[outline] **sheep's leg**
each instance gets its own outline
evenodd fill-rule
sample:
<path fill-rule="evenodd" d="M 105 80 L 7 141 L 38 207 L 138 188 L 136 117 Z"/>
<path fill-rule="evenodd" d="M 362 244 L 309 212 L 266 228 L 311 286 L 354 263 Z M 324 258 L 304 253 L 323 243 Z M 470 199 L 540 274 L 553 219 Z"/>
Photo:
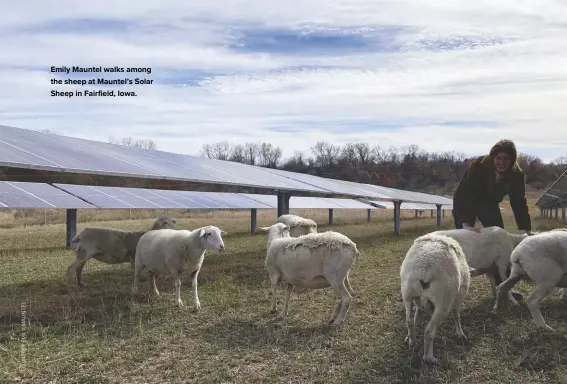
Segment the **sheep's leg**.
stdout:
<path fill-rule="evenodd" d="M 413 323 L 412 325 L 411 313 L 413 305 L 413 298 L 405 296 L 403 298 L 406 316 L 406 325 L 408 333 L 404 341 L 411 347 L 415 344 L 415 327 Z"/>
<path fill-rule="evenodd" d="M 285 299 L 284 306 L 281 312 L 276 318 L 277 320 L 281 320 L 282 319 L 287 315 L 288 311 L 288 305 L 290 297 L 291 294 L 294 288 L 294 286 L 290 283 L 288 283 L 285 295 Z"/>
<path fill-rule="evenodd" d="M 180 291 L 181 283 L 181 279 L 179 273 L 175 273 L 171 275 L 173 275 L 174 285 L 176 293 L 176 300 L 179 307 L 180 308 L 184 307 L 184 304 L 181 299 Z"/>
<path fill-rule="evenodd" d="M 541 313 L 539 303 L 541 299 L 549 294 L 554 289 L 555 285 L 547 285 L 537 284 L 536 287 L 528 297 L 527 301 L 527 305 L 532 316 L 535 322 L 537 327 L 541 328 L 548 331 L 553 331 L 553 328 L 547 325 L 544 320 Z"/>
<path fill-rule="evenodd" d="M 495 303 L 492 312 L 497 313 L 502 303 L 502 299 L 505 293 L 507 295 L 510 290 L 522 279 L 523 271 L 518 264 L 513 264 L 511 270 L 510 276 L 504 281 L 499 285 L 498 285 L 496 289 L 497 293 Z"/>
<path fill-rule="evenodd" d="M 347 289 L 351 295 L 352 296 L 354 296 L 354 292 L 351 286 L 349 278 L 349 273 L 347 273 L 345 280 L 345 285 Z"/>
<path fill-rule="evenodd" d="M 437 359 L 433 356 L 433 343 L 437 329 L 446 318 L 451 310 L 451 302 L 455 296 L 454 294 L 450 294 L 443 297 L 442 296 L 437 299 L 430 297 L 428 298 L 433 302 L 434 310 L 432 316 L 426 327 L 424 334 L 424 343 L 423 360 L 427 363 L 437 363 Z"/>
<path fill-rule="evenodd" d="M 497 294 L 496 289 L 497 285 L 496 285 L 494 276 L 491 274 L 486 274 L 486 276 L 489 281 L 491 285 L 492 294 L 495 299 Z"/>
<path fill-rule="evenodd" d="M 456 331 L 456 333 L 458 337 L 466 339 L 466 337 L 462 329 L 461 323 L 460 310 L 462 303 L 464 299 L 464 295 L 457 295 L 457 296 L 453 305 L 453 312 Z"/>
<path fill-rule="evenodd" d="M 156 279 L 156 275 L 155 273 L 151 273 L 151 281 L 153 288 L 154 293 L 158 296 L 160 295 L 160 293 L 158 289 L 157 290 Z"/>
<path fill-rule="evenodd" d="M 330 284 L 335 290 L 339 295 L 341 299 L 341 307 L 340 311 L 338 315 L 334 320 L 333 325 L 336 326 L 340 326 L 343 322 L 345 318 L 351 303 L 352 297 L 348 291 L 345 285 L 345 279 L 341 279 L 340 283 L 335 280 L 327 279 Z"/>
<path fill-rule="evenodd" d="M 139 292 L 139 277 L 144 267 L 141 263 L 135 263 L 134 275 L 133 280 L 132 290 L 132 294 L 137 295 Z"/>
<path fill-rule="evenodd" d="M 271 274 L 270 272 L 270 279 L 272 287 L 272 296 L 271 309 L 271 313 L 276 313 L 277 310 L 276 305 L 277 286 L 280 280 L 281 276 L 281 274 L 276 272 L 272 272 Z"/>
<path fill-rule="evenodd" d="M 518 292 L 514 290 L 510 289 L 507 293 L 508 299 L 514 306 L 518 306 L 519 304 L 517 300 L 521 300 L 523 296 Z M 505 281 L 507 277 L 507 272 L 508 266 L 507 264 L 501 265 L 503 264 L 499 265 L 498 266 L 498 272 L 496 272 L 500 275 L 496 277 L 495 281 L 500 280 L 499 283 Z"/>
<path fill-rule="evenodd" d="M 81 279 L 82 275 L 82 271 L 86 263 L 92 256 L 86 255 L 85 249 L 83 249 L 76 253 L 76 258 L 75 262 L 68 267 L 67 272 L 68 277 L 74 269 L 76 277 L 77 285 L 79 288 L 83 288 L 84 286 Z"/>
<path fill-rule="evenodd" d="M 198 295 L 197 282 L 198 275 L 200 270 L 197 270 L 192 272 L 191 277 L 192 275 L 192 286 L 193 294 L 194 308 L 197 312 L 198 311 L 202 308 L 201 307 Z"/>

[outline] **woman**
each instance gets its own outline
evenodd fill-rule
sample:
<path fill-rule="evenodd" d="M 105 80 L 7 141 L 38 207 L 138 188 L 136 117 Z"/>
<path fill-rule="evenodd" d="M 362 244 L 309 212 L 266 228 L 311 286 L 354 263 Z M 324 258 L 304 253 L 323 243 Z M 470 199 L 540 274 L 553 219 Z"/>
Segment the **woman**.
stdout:
<path fill-rule="evenodd" d="M 519 230 L 524 230 L 528 235 L 532 235 L 531 226 L 531 220 L 525 194 L 525 182 L 524 173 L 517 163 L 517 151 L 514 143 L 509 140 L 501 140 L 493 146 L 488 155 L 475 158 L 465 172 L 454 194 L 453 205 L 454 220 L 456 228 L 462 228 L 470 230 L 477 230 L 474 228 L 477 217 L 484 227 L 493 226 L 504 228 L 503 220 L 499 206 L 505 195 L 509 195 L 510 204 Z"/>
<path fill-rule="evenodd" d="M 505 195 L 509 195 L 510 204 L 519 230 L 523 230 L 529 235 L 533 235 L 531 228 L 531 220 L 525 194 L 525 182 L 524 173 L 517 163 L 517 151 L 514 143 L 509 140 L 501 140 L 493 146 L 488 155 L 475 158 L 465 172 L 454 194 L 453 203 L 453 214 L 456 228 L 462 228 L 479 232 L 474 227 L 477 217 L 484 227 L 495 226 L 504 228 L 503 220 L 499 206 Z M 495 272 L 494 277 L 496 286 L 500 285 L 502 281 L 499 274 Z M 522 297 L 520 293 L 512 291 L 513 296 L 519 301 Z"/>

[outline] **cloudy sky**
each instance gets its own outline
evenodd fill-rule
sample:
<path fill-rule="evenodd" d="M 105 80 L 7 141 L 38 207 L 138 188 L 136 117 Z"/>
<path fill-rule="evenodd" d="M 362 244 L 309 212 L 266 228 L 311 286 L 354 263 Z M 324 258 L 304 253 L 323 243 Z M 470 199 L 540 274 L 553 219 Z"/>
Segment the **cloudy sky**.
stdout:
<path fill-rule="evenodd" d="M 156 141 L 159 149 L 197 155 L 203 144 L 224 140 L 236 143 L 267 141 L 283 147 L 285 158 L 322 140 L 338 144 L 362 140 L 385 147 L 415 144 L 428 151 L 455 150 L 469 154 L 485 153 L 500 137 L 514 139 L 520 150 L 550 161 L 567 153 L 567 2 L 549 0 L 535 1 L 373 0 L 201 1 L 110 1 L 30 0 L 11 3 L 0 14 L 0 124 L 33 129 L 48 129 L 70 136 L 106 141 L 111 137 L 131 136 Z M 109 66 L 151 68 L 151 74 L 63 74 L 50 72 L 51 66 Z M 51 85 L 51 80 L 100 78 L 150 78 L 154 84 L 114 86 Z M 50 97 L 51 89 L 62 91 L 109 89 L 137 92 L 138 97 Z"/>

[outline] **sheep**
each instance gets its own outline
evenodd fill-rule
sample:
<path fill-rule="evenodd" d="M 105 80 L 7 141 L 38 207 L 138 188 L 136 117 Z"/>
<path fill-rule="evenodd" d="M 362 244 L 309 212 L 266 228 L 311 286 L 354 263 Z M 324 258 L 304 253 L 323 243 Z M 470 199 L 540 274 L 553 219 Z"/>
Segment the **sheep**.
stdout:
<path fill-rule="evenodd" d="M 507 272 L 510 267 L 510 256 L 514 248 L 529 235 L 525 234 L 517 234 L 511 233 L 497 226 L 481 228 L 479 233 L 464 229 L 460 229 L 442 230 L 431 232 L 431 234 L 448 236 L 454 239 L 460 244 L 467 259 L 467 264 L 477 270 L 479 275 L 486 274 L 492 289 L 493 297 L 496 298 L 496 290 L 495 275 L 498 274 L 503 282 L 507 277 Z M 514 295 L 519 299 L 523 296 L 519 293 L 510 291 L 508 294 L 508 299 L 513 305 L 517 306 L 518 302 Z"/>
<path fill-rule="evenodd" d="M 331 231 L 307 234 L 299 237 L 290 237 L 290 226 L 282 223 L 277 223 L 269 227 L 262 227 L 261 229 L 268 232 L 267 251 L 265 266 L 268 272 L 272 287 L 272 299 L 271 312 L 276 313 L 276 292 L 278 283 L 283 279 L 287 282 L 284 306 L 281 312 L 275 319 L 280 320 L 287 315 L 290 295 L 295 287 L 310 289 L 319 289 L 331 286 L 339 295 L 340 299 L 329 322 L 335 327 L 342 325 L 354 294 L 348 277 L 350 269 L 360 254 L 355 243 L 345 235 Z"/>
<path fill-rule="evenodd" d="M 453 311 L 457 335 L 462 338 L 466 338 L 461 326 L 460 309 L 469 289 L 471 275 L 476 276 L 479 272 L 468 266 L 464 252 L 459 243 L 451 237 L 430 233 L 417 238 L 407 252 L 400 268 L 401 292 L 406 314 L 406 324 L 408 333 L 405 340 L 411 348 L 415 344 L 416 328 L 420 307 L 424 310 L 429 302 L 433 304 L 434 310 L 431 318 L 425 329 L 423 359 L 426 363 L 436 363 L 437 359 L 433 355 L 433 342 L 437 329 L 446 318 L 451 310 Z M 412 304 L 415 304 L 416 308 L 412 324 L 411 318 Z"/>
<path fill-rule="evenodd" d="M 155 295 L 159 295 L 155 279 L 156 275 L 169 276 L 173 277 L 177 303 L 180 308 L 184 306 L 180 296 L 181 274 L 186 270 L 191 271 L 194 308 L 198 312 L 201 307 L 197 289 L 197 278 L 203 262 L 206 249 L 218 249 L 221 253 L 225 247 L 222 237 L 226 232 L 215 226 L 209 225 L 191 231 L 185 230 L 164 229 L 157 231 L 150 231 L 141 237 L 136 248 L 135 258 L 134 279 L 132 289 L 134 295 L 138 294 L 140 275 L 144 272 L 150 277 Z"/>
<path fill-rule="evenodd" d="M 83 268 L 87 261 L 92 258 L 104 263 L 113 264 L 130 263 L 133 269 L 137 242 L 147 231 L 128 231 L 112 228 L 92 227 L 88 227 L 73 237 L 70 243 L 71 247 L 75 249 L 76 257 L 75 262 L 68 267 L 66 273 L 68 278 L 74 269 L 76 276 L 77 284 L 79 288 L 84 287 L 81 277 Z M 177 221 L 166 216 L 160 216 L 155 221 L 150 230 L 160 230 L 166 228 L 172 229 L 176 228 Z"/>
<path fill-rule="evenodd" d="M 277 217 L 277 222 L 285 224 L 290 227 L 290 237 L 297 237 L 306 234 L 317 233 L 317 224 L 313 220 L 299 216 L 290 214 L 285 214 Z"/>
<path fill-rule="evenodd" d="M 554 330 L 544 322 L 539 306 L 539 302 L 557 287 L 567 288 L 567 229 L 561 228 L 545 232 L 541 232 L 525 239 L 513 252 L 510 259 L 512 264 L 510 276 L 497 287 L 497 298 L 492 313 L 498 313 L 503 295 L 521 280 L 535 282 L 536 286 L 527 299 L 527 305 L 537 327 L 549 331 Z"/>

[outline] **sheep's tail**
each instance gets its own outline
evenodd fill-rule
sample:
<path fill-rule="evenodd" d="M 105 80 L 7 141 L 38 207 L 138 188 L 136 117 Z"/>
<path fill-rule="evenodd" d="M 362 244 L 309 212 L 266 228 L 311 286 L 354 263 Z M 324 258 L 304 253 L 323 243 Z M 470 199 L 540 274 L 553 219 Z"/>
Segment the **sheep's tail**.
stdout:
<path fill-rule="evenodd" d="M 404 295 L 412 300 L 419 299 L 420 301 L 420 305 L 422 308 L 426 308 L 428 302 L 428 298 L 424 294 L 431 286 L 431 284 L 434 279 L 426 270 L 425 273 L 421 273 L 417 274 L 412 273 L 405 281 L 403 289 L 404 291 Z"/>
<path fill-rule="evenodd" d="M 76 250 L 78 250 L 79 245 L 80 235 L 82 233 L 78 233 L 80 234 L 77 234 L 71 239 L 70 244 L 70 248 L 72 248 Z"/>

